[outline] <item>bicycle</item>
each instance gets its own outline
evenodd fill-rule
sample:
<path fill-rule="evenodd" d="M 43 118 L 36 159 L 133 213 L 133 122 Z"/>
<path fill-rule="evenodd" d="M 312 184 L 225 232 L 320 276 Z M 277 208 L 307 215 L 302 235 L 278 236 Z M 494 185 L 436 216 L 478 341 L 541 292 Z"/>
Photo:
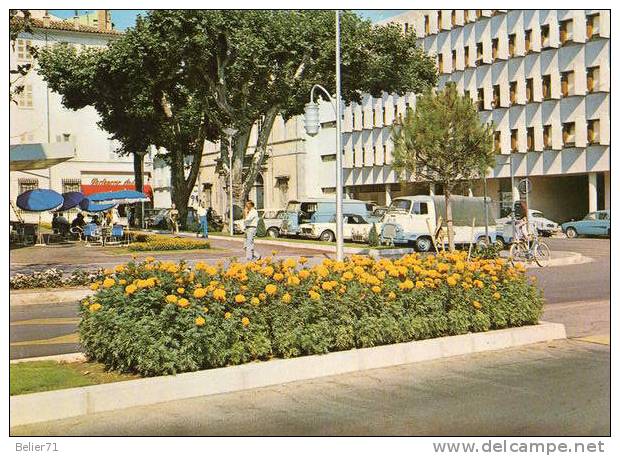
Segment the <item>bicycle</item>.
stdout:
<path fill-rule="evenodd" d="M 551 252 L 548 246 L 543 242 L 538 240 L 538 234 L 528 234 L 530 235 L 520 237 L 510 246 L 509 257 L 512 264 L 519 261 L 529 263 L 533 261 L 540 267 L 544 267 L 548 265 L 551 256 Z"/>

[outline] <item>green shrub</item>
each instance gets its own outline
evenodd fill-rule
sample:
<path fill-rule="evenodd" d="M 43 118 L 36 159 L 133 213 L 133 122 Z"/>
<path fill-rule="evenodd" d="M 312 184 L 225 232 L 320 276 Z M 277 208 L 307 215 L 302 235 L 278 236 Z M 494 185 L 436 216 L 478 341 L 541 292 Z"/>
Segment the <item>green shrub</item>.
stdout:
<path fill-rule="evenodd" d="M 189 238 L 173 238 L 162 236 L 150 236 L 147 241 L 130 243 L 128 247 L 130 251 L 159 251 L 182 250 L 205 249 L 211 248 L 209 241 Z"/>
<path fill-rule="evenodd" d="M 265 225 L 264 220 L 263 218 L 259 218 L 258 225 L 257 223 L 256 237 L 262 238 L 267 236 L 266 226 Z"/>
<path fill-rule="evenodd" d="M 325 260 L 320 264 L 306 269 L 303 260 L 286 259 L 277 261 L 270 257 L 247 263 L 233 263 L 226 268 L 199 263 L 190 269 L 184 263 L 156 262 L 152 259 L 116 267 L 106 279 L 93 284 L 96 293 L 84 301 L 81 310 L 80 341 L 89 358 L 104 363 L 108 368 L 150 376 L 219 367 L 278 357 L 285 358 L 425 339 L 537 323 L 542 311 L 543 299 L 537 287 L 529 281 L 521 266 L 512 267 L 503 259 L 466 261 L 466 251 L 424 257 L 415 254 L 392 260 L 355 256 L 343 262 Z"/>
<path fill-rule="evenodd" d="M 368 245 L 372 247 L 375 247 L 381 245 L 380 238 L 377 232 L 376 225 L 373 223 L 371 230 L 369 231 L 368 240 Z"/>

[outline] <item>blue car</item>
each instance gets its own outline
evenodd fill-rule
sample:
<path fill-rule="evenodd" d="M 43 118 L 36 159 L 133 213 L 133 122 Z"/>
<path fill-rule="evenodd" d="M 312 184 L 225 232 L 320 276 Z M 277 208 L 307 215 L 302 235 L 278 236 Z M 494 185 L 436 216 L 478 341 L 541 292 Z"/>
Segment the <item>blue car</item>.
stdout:
<path fill-rule="evenodd" d="M 561 225 L 562 230 L 568 238 L 574 238 L 580 235 L 599 236 L 610 236 L 611 231 L 610 210 L 602 210 L 589 213 L 582 220 L 566 222 Z"/>

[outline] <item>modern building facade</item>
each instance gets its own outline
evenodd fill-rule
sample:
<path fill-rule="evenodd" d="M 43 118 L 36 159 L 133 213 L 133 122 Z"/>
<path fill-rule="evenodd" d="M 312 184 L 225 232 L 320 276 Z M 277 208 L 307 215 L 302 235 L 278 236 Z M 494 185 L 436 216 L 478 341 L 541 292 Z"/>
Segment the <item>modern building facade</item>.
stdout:
<path fill-rule="evenodd" d="M 10 196 L 12 203 L 20 193 L 35 188 L 48 188 L 60 192 L 81 191 L 87 194 L 108 190 L 134 188 L 133 160 L 131 156 L 120 156 L 114 152 L 119 146 L 109 138 L 109 134 L 98 127 L 98 113 L 90 107 L 75 111 L 63 108 L 60 94 L 51 91 L 36 70 L 36 62 L 28 51 L 28 45 L 41 48 L 63 42 L 80 48 L 105 46 L 122 33 L 112 29 L 108 13 L 103 10 L 90 19 L 91 25 L 85 25 L 83 18 L 64 20 L 54 17 L 41 10 L 32 10 L 33 34 L 21 33 L 10 54 L 10 64 L 13 69 L 19 64 L 31 63 L 33 67 L 19 84 L 23 84 L 24 90 L 16 96 L 10 107 L 10 144 L 40 144 L 44 145 L 62 143 L 68 144 L 73 148 L 74 158 L 46 169 L 29 171 L 11 171 L 10 176 Z M 145 162 L 145 189 L 150 192 L 151 161 L 147 158 Z M 39 214 L 21 213 L 26 221 L 35 222 Z M 43 213 L 43 220 L 52 218 L 49 213 Z"/>
<path fill-rule="evenodd" d="M 521 178 L 528 177 L 532 187 L 530 206 L 543 211 L 551 218 L 561 221 L 583 216 L 586 212 L 610 207 L 610 21 L 609 10 L 413 10 L 385 21 L 401 24 L 404 30 L 416 30 L 420 44 L 428 54 L 436 56 L 439 75 L 439 89 L 451 81 L 478 106 L 481 121 L 494 123 L 497 165 L 488 175 L 488 189 L 490 197 L 508 207 L 513 196 L 518 197 L 516 186 Z M 348 168 L 345 180 L 349 193 L 359 198 L 389 202 L 396 188 L 399 195 L 403 187 L 391 169 L 391 142 L 386 130 L 407 105 L 415 107 L 415 97 L 384 96 L 381 100 L 367 98 L 361 106 L 354 106 L 345 113 L 345 125 L 352 130 L 346 137 L 344 151 Z M 481 194 L 480 184 L 473 183 L 474 194 Z M 511 166 L 515 184 L 511 182 Z"/>

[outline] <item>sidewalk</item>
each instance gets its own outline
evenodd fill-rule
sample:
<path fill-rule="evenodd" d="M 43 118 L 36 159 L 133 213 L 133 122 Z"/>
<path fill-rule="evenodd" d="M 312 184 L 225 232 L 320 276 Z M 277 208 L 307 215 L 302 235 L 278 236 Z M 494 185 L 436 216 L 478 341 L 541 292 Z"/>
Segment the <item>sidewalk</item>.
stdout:
<path fill-rule="evenodd" d="M 10 435 L 232 435 L 542 435 L 608 435 L 610 431 L 610 346 L 572 341 L 558 341 L 551 343 L 362 372 L 214 396 L 190 399 L 13 428 Z"/>

